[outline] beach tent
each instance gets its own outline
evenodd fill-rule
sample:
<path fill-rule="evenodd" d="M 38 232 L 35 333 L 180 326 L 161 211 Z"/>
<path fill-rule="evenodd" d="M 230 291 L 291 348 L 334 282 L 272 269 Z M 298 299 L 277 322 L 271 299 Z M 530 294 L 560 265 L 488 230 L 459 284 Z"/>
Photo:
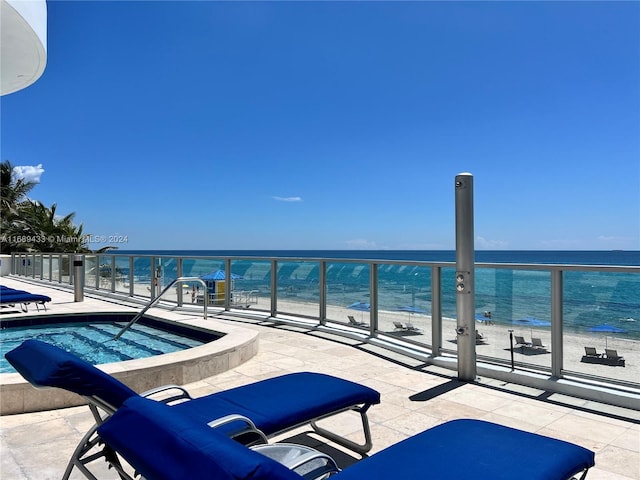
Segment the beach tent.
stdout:
<path fill-rule="evenodd" d="M 206 282 L 209 296 L 209 303 L 215 305 L 220 305 L 224 304 L 226 286 L 225 282 L 226 278 L 226 272 L 220 269 L 199 278 Z M 243 279 L 243 276 L 231 273 L 231 280 Z"/>

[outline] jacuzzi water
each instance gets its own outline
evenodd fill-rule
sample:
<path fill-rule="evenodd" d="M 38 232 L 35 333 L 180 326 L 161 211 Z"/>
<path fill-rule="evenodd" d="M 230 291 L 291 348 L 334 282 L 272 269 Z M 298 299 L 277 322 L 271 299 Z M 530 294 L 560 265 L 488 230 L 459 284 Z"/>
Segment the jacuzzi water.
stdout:
<path fill-rule="evenodd" d="M 202 332 L 198 332 L 199 338 L 191 338 L 185 335 L 186 328 L 179 332 L 168 331 L 137 322 L 117 340 L 112 339 L 128 321 L 104 321 L 104 315 L 92 321 L 57 323 L 31 326 L 6 327 L 13 322 L 3 321 L 0 331 L 0 373 L 15 373 L 14 369 L 6 360 L 4 355 L 27 339 L 37 339 L 57 346 L 73 353 L 92 364 L 101 364 L 142 358 L 179 351 L 201 345 L 216 338 L 216 335 L 209 335 L 209 339 L 202 337 Z"/>

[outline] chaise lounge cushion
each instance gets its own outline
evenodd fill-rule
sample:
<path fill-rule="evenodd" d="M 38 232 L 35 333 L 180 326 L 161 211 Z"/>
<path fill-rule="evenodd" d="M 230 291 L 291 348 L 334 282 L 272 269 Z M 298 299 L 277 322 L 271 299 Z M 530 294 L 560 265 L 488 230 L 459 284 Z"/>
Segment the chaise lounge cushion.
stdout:
<path fill-rule="evenodd" d="M 349 408 L 362 403 L 374 405 L 380 403 L 380 394 L 371 388 L 339 378 L 317 373 L 303 372 L 280 376 L 216 393 L 216 394 L 175 405 L 176 409 L 188 411 L 189 415 L 196 416 L 207 422 L 232 412 L 248 417 L 268 436 L 295 425 L 307 423 L 311 420 Z"/>
<path fill-rule="evenodd" d="M 332 415 L 356 405 L 371 405 L 380 403 L 380 393 L 368 387 L 326 374 L 302 372 L 272 378 L 187 401 L 171 406 L 206 423 L 232 413 L 243 415 L 251 419 L 260 430 L 269 436 L 327 415 Z M 36 340 L 27 340 L 4 356 L 31 384 L 41 387 L 59 387 L 87 397 L 97 397 L 117 410 L 127 398 L 139 395 L 115 378 L 76 356 L 50 344 Z M 235 425 L 229 425 L 229 430 L 233 429 Z"/>
<path fill-rule="evenodd" d="M 479 420 L 464 419 L 451 421 L 418 434 L 358 462 L 332 477 L 336 480 L 422 480 L 431 478 L 441 480 L 510 480 L 520 476 L 529 480 L 567 480 L 576 474 L 594 465 L 594 454 L 585 448 L 566 442 Z M 242 479 L 301 480 L 296 474 L 219 434 L 208 427 L 170 408 L 145 399 L 133 397 L 125 402 L 124 406 L 97 430 L 104 440 L 150 480 L 176 480 L 187 478 L 194 480 Z"/>
<path fill-rule="evenodd" d="M 37 387 L 59 387 L 73 392 L 83 396 L 94 396 L 102 399 L 114 408 L 118 408 L 127 398 L 138 395 L 135 391 L 89 363 L 70 353 L 46 342 L 31 339 L 27 340 L 17 347 L 5 354 L 5 357 L 28 382 Z"/>
<path fill-rule="evenodd" d="M 563 441 L 480 420 L 463 419 L 450 421 L 413 436 L 345 469 L 336 480 L 391 479 L 419 479 L 430 478 L 442 480 L 478 479 L 493 480 L 512 480 L 520 477 L 529 480 L 567 480 L 577 473 L 594 465 L 594 453 L 582 447 Z"/>
<path fill-rule="evenodd" d="M 247 479 L 256 480 L 301 480 L 301 477 L 284 466 L 225 437 L 212 428 L 187 415 L 177 414 L 174 409 L 164 404 L 140 397 L 132 397 L 106 422 L 99 427 L 98 433 L 109 445 L 117 451 L 147 480 L 196 480 L 200 479 L 231 480 Z"/>

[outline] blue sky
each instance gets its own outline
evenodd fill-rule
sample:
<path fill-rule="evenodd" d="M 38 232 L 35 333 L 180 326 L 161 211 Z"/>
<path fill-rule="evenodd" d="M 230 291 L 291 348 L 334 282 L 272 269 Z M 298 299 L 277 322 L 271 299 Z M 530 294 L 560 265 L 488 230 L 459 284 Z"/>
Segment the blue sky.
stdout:
<path fill-rule="evenodd" d="M 475 232 L 477 249 L 640 249 L 640 2 L 151 2 L 48 1 L 48 58 L 45 73 L 33 86 L 1 98 L 2 159 L 42 175 L 30 196 L 67 214 L 74 211 L 85 232 L 99 236 L 126 235 L 128 242 L 117 244 L 122 249 L 455 249 L 455 174 L 471 171 L 475 182 Z"/>

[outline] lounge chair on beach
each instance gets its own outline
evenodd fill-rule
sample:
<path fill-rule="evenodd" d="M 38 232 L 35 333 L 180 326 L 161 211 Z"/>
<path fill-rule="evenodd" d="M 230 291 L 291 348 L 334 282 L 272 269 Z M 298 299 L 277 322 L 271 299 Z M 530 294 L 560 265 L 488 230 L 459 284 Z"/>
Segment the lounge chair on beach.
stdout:
<path fill-rule="evenodd" d="M 408 331 L 419 332 L 421 331 L 420 328 L 414 326 L 411 322 L 407 322 L 405 325 Z"/>
<path fill-rule="evenodd" d="M 600 358 L 604 354 L 598 353 L 597 354 L 596 348 L 592 347 L 586 347 L 585 345 L 584 350 L 585 348 L 585 355 L 588 357 Z"/>
<path fill-rule="evenodd" d="M 607 360 L 618 365 L 626 366 L 625 365 L 625 361 L 624 357 L 618 355 L 617 350 L 613 349 L 605 349 L 605 356 Z"/>
<path fill-rule="evenodd" d="M 416 327 L 411 323 L 410 322 L 404 323 L 396 321 L 393 322 L 396 331 L 420 332 L 421 332 L 420 328 Z"/>
<path fill-rule="evenodd" d="M 534 338 L 532 337 L 531 347 L 541 349 L 546 349 L 546 346 L 544 346 L 540 338 Z"/>
<path fill-rule="evenodd" d="M 483 344 L 487 343 L 487 339 L 486 336 L 481 333 L 477 330 L 476 329 L 475 336 L 476 344 Z"/>
<path fill-rule="evenodd" d="M 529 347 L 532 345 L 531 342 L 527 342 L 524 338 L 523 336 L 514 336 L 516 342 L 516 346 L 520 346 L 521 349 L 524 349 L 524 347 Z"/>
<path fill-rule="evenodd" d="M 371 388 L 329 375 L 307 372 L 287 374 L 193 399 L 184 388 L 174 385 L 162 386 L 140 395 L 115 378 L 76 356 L 48 343 L 36 340 L 27 340 L 4 356 L 34 387 L 58 387 L 81 395 L 87 402 L 96 423 L 82 439 L 73 454 L 62 479 L 67 480 L 74 466 L 85 472 L 87 464 L 100 457 L 95 455 L 95 448 L 101 440 L 96 434 L 97 427 L 109 416 L 116 412 L 128 398 L 157 395 L 162 395 L 161 402 L 169 404 L 172 410 L 180 411 L 202 425 L 221 419 L 227 419 L 217 430 L 244 443 L 251 443 L 260 438 L 257 432 L 262 432 L 267 438 L 309 423 L 316 433 L 361 454 L 366 453 L 372 447 L 367 412 L 370 406 L 380 402 L 380 394 Z M 365 443 L 359 444 L 317 425 L 316 421 L 347 411 L 354 411 L 360 414 Z"/>
<path fill-rule="evenodd" d="M 448 479 L 509 480 L 514 479 L 514 472 L 526 464 L 528 480 L 567 480 L 583 472 L 580 478 L 585 479 L 587 472 L 594 464 L 594 452 L 572 443 L 481 420 L 460 419 L 447 422 L 417 434 L 361 460 L 330 477 L 334 480 L 394 479 L 411 480 L 430 478 Z M 132 397 L 112 416 L 99 427 L 98 432 L 109 450 L 116 452 L 145 478 L 156 480 L 300 480 L 318 477 L 311 475 L 302 477 L 288 465 L 283 465 L 268 456 L 268 449 L 291 446 L 278 444 L 266 445 L 263 455 L 220 434 L 217 430 L 195 421 L 181 411 L 141 397 Z M 462 460 L 460 448 L 465 439 L 476 439 L 473 449 L 467 450 Z M 313 450 L 310 454 L 320 459 L 325 455 Z M 117 471 L 121 462 L 114 462 Z M 111 462 L 114 455 L 106 457 Z"/>
<path fill-rule="evenodd" d="M 348 315 L 348 319 L 351 325 L 362 327 L 362 326 L 366 327 L 370 326 L 365 322 L 361 322 L 356 320 L 354 316 L 350 315 Z"/>

